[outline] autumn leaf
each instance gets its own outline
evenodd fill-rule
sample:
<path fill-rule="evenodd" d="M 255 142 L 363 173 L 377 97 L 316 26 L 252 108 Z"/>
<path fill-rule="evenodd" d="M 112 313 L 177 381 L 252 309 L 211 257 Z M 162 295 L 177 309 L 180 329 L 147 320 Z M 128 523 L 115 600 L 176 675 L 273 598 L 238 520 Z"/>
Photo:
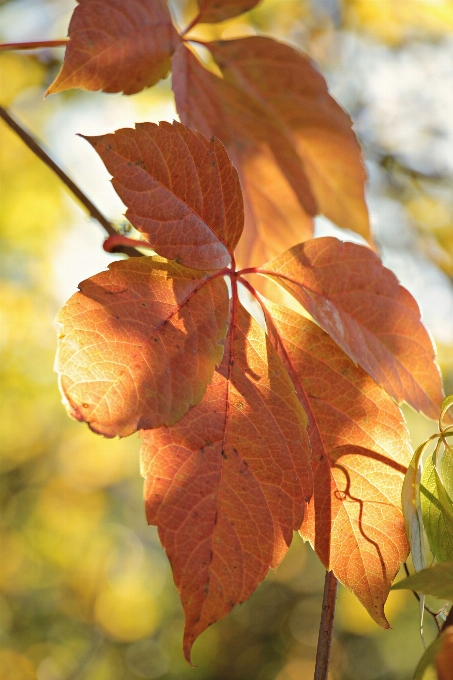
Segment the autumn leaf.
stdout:
<path fill-rule="evenodd" d="M 173 26 L 165 0 L 101 0 L 78 0 L 79 4 L 75 9 L 69 25 L 69 40 L 62 69 L 45 94 L 52 94 L 72 88 L 82 88 L 87 90 L 133 94 L 153 85 L 169 73 L 171 56 L 180 38 Z"/>
<path fill-rule="evenodd" d="M 81 283 L 79 292 L 72 296 L 59 313 L 56 321 L 59 332 L 59 347 L 56 364 L 62 390 L 69 414 L 78 420 L 87 422 L 92 430 L 107 437 L 126 436 L 141 428 L 158 427 L 163 424 L 170 425 L 180 419 L 190 406 L 199 403 L 212 378 L 215 366 L 222 360 L 224 338 L 227 329 L 228 297 L 226 286 L 222 278 L 209 279 L 208 273 L 188 269 L 162 259 L 149 257 L 111 263 L 109 269 Z"/>
<path fill-rule="evenodd" d="M 384 605 L 391 583 L 408 553 L 408 547 L 401 508 L 401 485 L 411 453 L 408 435 L 401 412 L 395 403 L 361 368 L 356 366 L 325 332 L 311 321 L 292 311 L 266 301 L 268 331 L 295 385 L 297 394 L 309 420 L 308 430 L 313 456 L 314 494 L 307 508 L 301 530 L 302 537 L 310 542 L 327 570 L 332 570 L 341 583 L 352 590 L 378 624 L 388 627 L 384 612 Z"/>
<path fill-rule="evenodd" d="M 214 23 L 226 20 L 249 10 L 256 6 L 261 0 L 198 0 L 199 12 L 196 18 L 196 23 Z"/>
<path fill-rule="evenodd" d="M 185 45 L 180 45 L 173 58 L 173 87 L 178 111 L 183 123 L 208 135 L 214 134 L 223 141 L 240 174 L 245 193 L 247 221 L 245 231 L 253 234 L 251 241 L 266 236 L 266 257 L 274 255 L 277 248 L 281 251 L 281 238 L 293 244 L 312 235 L 312 217 L 320 211 L 341 227 L 355 230 L 366 238 L 370 238 L 367 212 L 363 192 L 365 174 L 358 145 L 348 116 L 330 96 L 324 79 L 307 57 L 288 46 L 265 37 L 251 37 L 243 39 L 205 43 L 222 73 L 223 79 L 208 71 Z M 276 191 L 267 196 L 267 201 L 249 187 L 257 171 L 270 187 L 275 176 L 284 187 L 282 204 Z M 274 205 L 273 212 L 281 216 L 274 230 L 265 203 Z M 300 225 L 295 221 L 300 213 Z"/>
<path fill-rule="evenodd" d="M 326 82 L 309 58 L 291 47 L 268 38 L 255 36 L 237 40 L 202 43 L 210 52 L 222 74 L 221 78 L 207 70 L 191 52 L 190 39 L 176 33 L 165 0 L 81 0 L 71 19 L 69 30 L 70 38 L 62 70 L 47 94 L 74 87 L 132 94 L 152 85 L 168 74 L 172 55 L 173 85 L 178 113 L 183 124 L 222 141 L 239 173 L 244 193 L 246 233 L 235 255 L 242 265 L 258 264 L 279 254 L 284 249 L 313 236 L 313 216 L 322 213 L 341 227 L 353 230 L 371 241 L 367 210 L 364 199 L 365 172 L 358 143 L 352 130 L 350 118 L 328 93 Z M 199 12 L 186 30 L 198 23 L 222 21 L 248 10 L 258 4 L 257 0 L 198 0 Z"/>
<path fill-rule="evenodd" d="M 442 380 L 435 361 L 435 352 L 429 335 L 422 323 L 417 303 L 407 290 L 400 286 L 394 274 L 383 266 L 381 261 L 371 250 L 352 243 L 344 243 L 332 237 L 325 237 L 295 246 L 258 270 L 275 281 L 292 295 L 330 335 L 352 360 L 360 365 L 391 395 L 399 402 L 404 401 L 429 417 L 437 419 L 442 399 Z"/>
<path fill-rule="evenodd" d="M 202 402 L 190 410 L 176 425 L 142 433 L 142 473 L 145 477 L 145 500 L 148 523 L 158 525 L 160 537 L 169 557 L 186 616 L 184 651 L 188 661 L 193 642 L 204 629 L 230 612 L 234 605 L 245 601 L 265 577 L 269 569 L 279 564 L 291 542 L 293 531 L 300 527 L 305 503 L 311 496 L 311 476 L 308 438 L 306 432 L 306 417 L 282 363 L 263 330 L 238 302 L 234 293 L 229 335 L 222 364 L 217 370 Z"/>
<path fill-rule="evenodd" d="M 106 271 L 84 282 L 58 316 L 60 335 L 57 363 L 62 391 L 70 414 L 105 436 L 125 436 L 140 428 L 143 441 L 141 451 L 148 522 L 156 525 L 170 561 L 186 615 L 184 648 L 187 659 L 198 635 L 250 595 L 272 567 L 281 562 L 295 529 L 311 542 L 323 563 L 354 591 L 380 626 L 387 626 L 383 607 L 390 584 L 408 550 L 400 504 L 401 484 L 410 453 L 401 413 L 389 395 L 354 361 L 379 367 L 389 384 L 411 385 L 420 402 L 434 384 L 440 390 L 432 345 L 421 324 L 417 304 L 369 249 L 327 237 L 297 246 L 264 267 L 236 270 L 234 252 L 243 227 L 243 208 L 238 177 L 222 144 L 178 124 L 160 123 L 89 139 L 113 176 L 113 184 L 128 207 L 127 215 L 161 256 L 116 262 Z M 266 331 L 240 306 L 236 287 L 243 285 L 258 298 L 246 275 L 260 274 L 283 285 L 333 337 L 299 315 L 271 303 L 265 303 Z M 223 279 L 230 278 L 230 294 Z M 352 359 L 339 347 L 345 345 Z"/>
<path fill-rule="evenodd" d="M 113 177 L 113 186 L 128 208 L 126 216 L 135 227 L 140 230 L 156 252 L 165 257 L 177 261 L 186 266 L 204 270 L 225 267 L 230 263 L 234 249 L 242 233 L 244 218 L 241 190 L 236 170 L 232 165 L 222 144 L 216 140 L 208 141 L 202 134 L 193 132 L 179 123 L 161 123 L 157 125 L 151 123 L 137 124 L 135 129 L 122 129 L 114 134 L 87 138 L 98 153 Z"/>

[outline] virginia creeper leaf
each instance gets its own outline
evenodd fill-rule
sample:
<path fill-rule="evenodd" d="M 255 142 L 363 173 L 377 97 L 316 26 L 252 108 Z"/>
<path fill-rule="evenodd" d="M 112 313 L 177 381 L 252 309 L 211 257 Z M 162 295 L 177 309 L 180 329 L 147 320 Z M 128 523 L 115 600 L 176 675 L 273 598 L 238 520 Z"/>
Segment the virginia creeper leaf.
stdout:
<path fill-rule="evenodd" d="M 420 319 L 420 313 L 417 303 L 407 290 L 400 286 L 394 274 L 383 266 L 381 261 L 370 249 L 351 243 L 345 243 L 331 237 L 323 237 L 295 246 L 260 269 L 295 297 L 348 355 L 352 360 L 360 365 L 391 395 L 399 402 L 403 400 L 429 417 L 437 419 L 443 396 L 441 376 L 435 360 L 435 353 L 431 339 Z"/>
<path fill-rule="evenodd" d="M 128 208 L 126 216 L 160 255 L 179 262 L 185 266 L 203 270 L 216 269 L 227 266 L 242 232 L 244 218 L 241 190 L 236 170 L 232 165 L 222 144 L 217 140 L 208 141 L 202 134 L 192 131 L 180 124 L 162 122 L 158 125 L 150 123 L 137 124 L 135 129 L 124 129 L 108 135 L 86 138 L 99 154 L 113 178 L 113 186 Z"/>
<path fill-rule="evenodd" d="M 156 257 L 113 262 L 109 269 L 81 283 L 79 292 L 72 296 L 59 313 L 56 320 L 59 331 L 59 347 L 56 362 L 62 392 L 70 415 L 79 420 L 87 422 L 92 430 L 107 437 L 126 436 L 141 428 L 150 428 L 173 424 L 193 405 L 200 401 L 213 376 L 214 367 L 221 362 L 228 315 L 228 295 L 226 285 L 222 278 L 208 279 L 208 273 L 188 269 Z"/>
<path fill-rule="evenodd" d="M 188 660 L 193 642 L 207 627 L 227 614 L 235 604 L 245 601 L 265 577 L 269 568 L 278 565 L 291 542 L 293 531 L 301 526 L 305 502 L 310 498 L 312 487 L 306 417 L 282 363 L 263 330 L 233 298 L 231 326 L 223 360 L 201 403 L 190 409 L 175 426 L 142 432 L 142 472 L 145 477 L 145 498 L 148 523 L 158 525 L 160 537 L 169 557 L 186 616 L 184 651 Z"/>
<path fill-rule="evenodd" d="M 281 240 L 293 244 L 312 235 L 312 216 L 320 211 L 339 225 L 356 231 L 369 239 L 369 223 L 363 193 L 365 174 L 357 141 L 352 131 L 350 118 L 330 96 L 324 79 L 307 57 L 288 46 L 262 36 L 206 44 L 222 72 L 223 79 L 206 70 L 186 46 L 180 45 L 173 58 L 173 88 L 181 121 L 209 136 L 213 133 L 223 141 L 240 174 L 245 196 L 247 222 L 245 228 L 257 237 L 265 235 L 267 246 L 263 259 L 282 249 Z M 275 177 L 284 188 L 280 201 L 280 191 L 262 194 Z M 272 217 L 267 214 L 270 203 L 279 220 L 272 230 Z M 255 172 L 265 180 L 262 193 L 254 180 Z M 294 224 L 299 214 L 301 225 Z"/>
<path fill-rule="evenodd" d="M 445 449 L 440 463 L 438 472 L 434 464 L 434 457 L 430 456 L 425 464 L 421 481 L 420 493 L 424 527 L 428 538 L 431 550 L 437 561 L 442 562 L 453 561 L 453 449 L 449 447 Z"/>
<path fill-rule="evenodd" d="M 198 0 L 199 12 L 197 19 L 197 23 L 214 23 L 222 21 L 241 14 L 255 7 L 261 0 Z"/>
<path fill-rule="evenodd" d="M 422 591 L 437 598 L 447 600 L 453 602 L 453 562 L 444 562 L 424 569 L 410 576 L 399 581 L 392 586 L 392 590 L 403 589 L 408 589 L 418 591 Z"/>
<path fill-rule="evenodd" d="M 295 384 L 297 393 L 309 420 L 308 431 L 313 455 L 314 493 L 306 511 L 301 531 L 302 537 L 310 542 L 327 570 L 332 570 L 341 583 L 353 591 L 377 623 L 388 628 L 384 612 L 384 604 L 393 579 L 407 556 L 408 548 L 400 499 L 401 484 L 410 455 L 409 438 L 400 409 L 394 402 L 361 368 L 356 366 L 323 330 L 301 315 L 266 301 L 268 330 Z"/>
<path fill-rule="evenodd" d="M 62 68 L 56 79 L 48 89 L 46 95 L 73 88 L 81 88 L 94 91 L 136 93 L 155 84 L 169 73 L 171 56 L 180 38 L 173 26 L 165 0 L 78 0 L 79 5 L 75 9 L 69 25 L 69 40 Z"/>

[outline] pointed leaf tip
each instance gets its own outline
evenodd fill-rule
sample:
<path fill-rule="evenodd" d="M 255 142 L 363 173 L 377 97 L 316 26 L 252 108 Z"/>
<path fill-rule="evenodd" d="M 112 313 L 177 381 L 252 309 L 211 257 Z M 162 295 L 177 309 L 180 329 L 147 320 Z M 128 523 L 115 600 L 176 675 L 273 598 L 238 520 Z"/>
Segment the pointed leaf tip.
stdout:
<path fill-rule="evenodd" d="M 113 178 L 113 186 L 128 208 L 126 215 L 129 220 L 144 236 L 156 252 L 185 266 L 203 270 L 223 269 L 230 263 L 234 249 L 242 233 L 244 219 L 242 195 L 238 176 L 221 142 L 216 139 L 212 141 L 177 122 L 172 123 L 162 122 L 158 125 L 151 123 L 137 124 L 135 129 L 123 129 L 104 136 L 86 138 L 100 156 Z"/>

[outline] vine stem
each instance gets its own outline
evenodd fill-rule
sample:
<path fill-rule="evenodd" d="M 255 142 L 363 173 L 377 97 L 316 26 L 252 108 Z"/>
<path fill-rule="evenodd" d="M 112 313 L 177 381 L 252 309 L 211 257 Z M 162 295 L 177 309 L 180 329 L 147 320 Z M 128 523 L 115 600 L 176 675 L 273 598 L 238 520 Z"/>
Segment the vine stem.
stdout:
<path fill-rule="evenodd" d="M 12 43 L 6 43 L 0 44 L 0 51 L 30 50 L 44 48 L 50 48 L 64 46 L 70 41 L 67 39 L 63 39 L 61 40 L 39 41 L 32 42 Z"/>
<path fill-rule="evenodd" d="M 314 680 L 327 680 L 330 658 L 330 654 L 332 642 L 338 582 L 332 571 L 327 571 L 325 579 L 320 626 L 318 638 L 318 643 L 314 676 Z"/>
<path fill-rule="evenodd" d="M 82 204 L 87 210 L 91 217 L 97 220 L 105 230 L 110 237 L 117 234 L 115 229 L 77 185 L 70 178 L 50 157 L 38 143 L 9 113 L 5 108 L 0 105 L 0 117 L 22 140 L 31 151 L 46 165 L 54 172 L 72 193 Z M 118 246 L 115 251 L 123 253 L 133 257 L 141 256 L 143 255 L 133 248 L 125 246 Z"/>

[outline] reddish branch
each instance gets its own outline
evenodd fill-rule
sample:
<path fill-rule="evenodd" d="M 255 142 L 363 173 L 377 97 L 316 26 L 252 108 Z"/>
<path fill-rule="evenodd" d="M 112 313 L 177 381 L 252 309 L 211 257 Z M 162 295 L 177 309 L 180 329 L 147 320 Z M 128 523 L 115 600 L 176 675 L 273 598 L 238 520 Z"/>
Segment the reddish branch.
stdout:
<path fill-rule="evenodd" d="M 79 200 L 85 207 L 91 216 L 96 219 L 110 236 L 116 235 L 117 233 L 111 224 L 81 190 L 55 162 L 50 157 L 28 132 L 13 118 L 4 107 L 0 106 L 0 116 L 9 127 L 18 135 L 31 151 L 51 169 L 62 181 L 66 186 Z M 133 248 L 121 245 L 116 248 L 115 252 L 120 252 L 128 255 L 131 257 L 142 256 L 139 252 Z"/>
<path fill-rule="evenodd" d="M 328 673 L 333 632 L 335 610 L 338 582 L 332 571 L 326 571 L 322 608 L 320 627 L 319 631 L 314 680 L 327 680 Z"/>
<path fill-rule="evenodd" d="M 50 48 L 64 46 L 68 43 L 68 39 L 61 39 L 63 40 L 40 41 L 32 42 L 12 43 L 8 43 L 0 44 L 0 51 L 12 50 L 28 50 L 44 48 Z"/>

